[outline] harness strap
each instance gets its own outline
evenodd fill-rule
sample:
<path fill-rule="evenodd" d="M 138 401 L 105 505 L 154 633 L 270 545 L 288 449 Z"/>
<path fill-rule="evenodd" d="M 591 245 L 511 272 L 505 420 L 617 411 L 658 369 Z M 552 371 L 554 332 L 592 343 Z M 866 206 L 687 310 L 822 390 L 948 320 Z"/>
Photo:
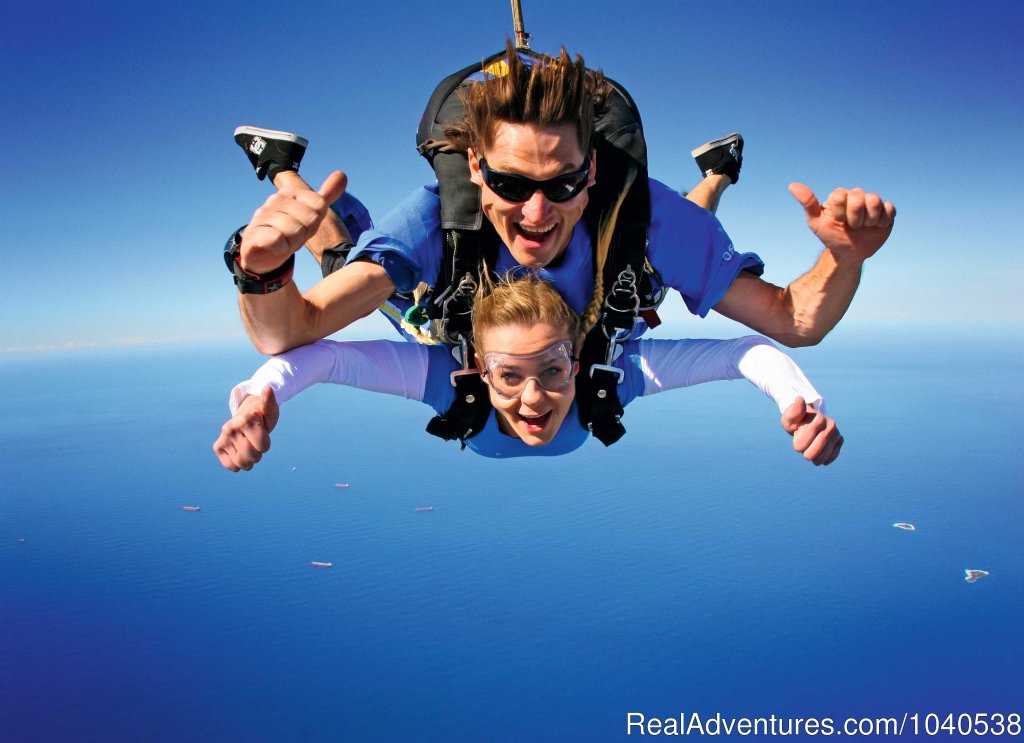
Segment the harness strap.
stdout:
<path fill-rule="evenodd" d="M 655 311 L 662 297 L 661 283 L 646 259 L 647 231 L 650 220 L 650 200 L 647 179 L 647 153 L 639 111 L 627 90 L 607 77 L 611 90 L 596 121 L 594 146 L 600 151 L 601 177 L 591 191 L 590 206 L 583 215 L 592 237 L 596 239 L 601 206 L 615 202 L 629 168 L 636 167 L 637 175 L 622 205 L 603 277 L 607 292 L 598 324 L 591 330 L 581 352 L 581 370 L 577 378 L 577 406 L 581 423 L 607 446 L 619 439 L 626 431 L 619 420 L 624 412 L 616 391 L 623 373 L 611 365 L 616 341 L 628 337 L 641 314 L 652 328 L 660 322 Z M 469 337 L 473 292 L 481 276 L 483 258 L 493 272 L 500 240 L 481 214 L 479 189 L 469 180 L 465 154 L 455 150 L 447 140 L 447 128 L 465 112 L 458 89 L 490 74 L 499 74 L 505 49 L 444 79 L 434 90 L 417 130 L 418 151 L 430 162 L 438 178 L 441 207 L 441 225 L 445 232 L 443 263 L 436 283 L 425 298 L 426 315 L 440 326 L 442 340 L 452 344 Z M 449 411 L 433 419 L 426 430 L 443 438 L 464 440 L 483 428 L 491 409 L 486 384 L 478 374 L 462 374 L 455 377 L 456 399 Z M 520 57 L 541 59 L 542 55 L 521 48 Z"/>
<path fill-rule="evenodd" d="M 651 314 L 656 318 L 655 308 L 659 299 L 650 275 L 651 271 L 646 256 L 650 207 L 649 189 L 645 173 L 639 172 L 623 203 L 602 275 L 606 292 L 599 320 L 587 334 L 581 354 L 581 370 L 577 377 L 577 411 L 581 424 L 606 446 L 616 443 L 626 431 L 620 420 L 624 412 L 617 390 L 624 373 L 612 365 L 617 342 L 630 337 L 641 313 Z M 585 215 L 595 246 L 597 239 L 597 214 Z M 612 162 L 611 167 L 624 167 L 624 162 Z"/>
<path fill-rule="evenodd" d="M 622 378 L 622 371 L 611 366 L 604 354 L 610 343 L 599 326 L 595 326 L 587 335 L 580 358 L 580 371 L 576 378 L 576 403 L 581 424 L 606 446 L 613 444 L 625 434 L 626 430 L 620 421 L 624 411 L 617 393 L 617 387 Z"/>
<path fill-rule="evenodd" d="M 460 343 L 460 337 L 470 338 L 472 334 L 471 317 L 474 296 L 485 264 L 491 268 L 493 280 L 493 267 L 497 261 L 498 239 L 493 229 L 488 226 L 479 230 L 444 229 L 444 249 L 438 279 L 434 287 L 430 288 L 423 301 L 427 318 L 439 321 L 439 330 L 443 341 L 454 345 Z"/>
<path fill-rule="evenodd" d="M 452 374 L 452 382 L 455 389 L 455 399 L 447 411 L 432 418 L 425 429 L 428 433 L 447 440 L 461 440 L 463 450 L 466 445 L 466 440 L 482 431 L 487 422 L 492 409 L 487 385 L 476 369 L 471 369 L 464 359 L 465 371 Z M 471 359 L 473 354 L 472 344 L 468 343 L 463 348 L 467 359 Z"/>
<path fill-rule="evenodd" d="M 441 226 L 445 229 L 478 230 L 484 220 L 480 204 L 480 189 L 469 180 L 466 153 L 454 149 L 447 139 L 447 129 L 465 115 L 465 108 L 460 95 L 455 91 L 469 84 L 469 79 L 505 56 L 504 50 L 453 73 L 440 82 L 432 94 L 421 118 L 417 131 L 417 149 L 430 163 L 437 177 L 441 204 Z"/>

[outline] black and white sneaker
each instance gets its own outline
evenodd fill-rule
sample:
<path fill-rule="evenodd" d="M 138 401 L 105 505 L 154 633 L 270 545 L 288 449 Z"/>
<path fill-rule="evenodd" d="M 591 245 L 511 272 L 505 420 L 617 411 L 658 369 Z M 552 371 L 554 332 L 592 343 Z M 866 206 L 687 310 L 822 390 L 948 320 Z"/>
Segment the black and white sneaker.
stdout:
<path fill-rule="evenodd" d="M 708 142 L 695 149 L 691 153 L 704 177 L 716 174 L 722 174 L 728 176 L 733 184 L 737 183 L 742 163 L 743 137 L 738 133 L 734 133 L 723 138 Z"/>
<path fill-rule="evenodd" d="M 242 148 L 255 169 L 258 180 L 263 180 L 269 175 L 272 181 L 278 172 L 288 170 L 297 171 L 308 144 L 308 140 L 292 133 L 248 126 L 239 126 L 234 133 L 234 140 Z"/>

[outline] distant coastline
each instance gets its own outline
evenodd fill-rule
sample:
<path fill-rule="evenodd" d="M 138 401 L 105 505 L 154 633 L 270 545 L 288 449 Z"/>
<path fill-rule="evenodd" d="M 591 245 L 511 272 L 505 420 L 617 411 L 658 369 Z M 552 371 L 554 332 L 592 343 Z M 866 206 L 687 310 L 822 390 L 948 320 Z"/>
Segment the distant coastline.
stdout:
<path fill-rule="evenodd" d="M 830 345 L 838 345 L 842 340 L 855 345 L 870 341 L 884 329 L 887 343 L 891 341 L 911 340 L 927 335 L 956 341 L 977 342 L 989 336 L 1009 337 L 1024 340 L 1024 324 L 1007 319 L 1005 323 L 970 324 L 954 325 L 933 322 L 904 324 L 894 327 L 868 320 L 846 320 L 829 336 Z M 239 329 L 232 332 L 197 334 L 174 334 L 162 336 L 134 336 L 100 340 L 74 340 L 43 342 L 29 345 L 0 347 L 0 359 L 11 356 L 154 346 L 197 344 L 220 342 L 245 344 L 246 335 Z M 728 338 L 749 335 L 752 331 L 722 317 L 710 316 L 703 320 L 688 315 L 679 319 L 670 315 L 658 329 L 647 334 L 650 338 L 667 338 L 700 337 Z M 329 337 L 336 340 L 398 339 L 397 333 L 383 317 L 374 316 Z"/>
<path fill-rule="evenodd" d="M 131 337 L 107 340 L 77 341 L 69 341 L 57 343 L 42 343 L 29 346 L 0 348 L 0 354 L 9 355 L 116 348 L 143 346 L 241 340 L 245 338 L 244 333 L 239 332 L 234 334 L 224 335 L 200 335 L 192 336 L 176 335 L 160 337 Z"/>

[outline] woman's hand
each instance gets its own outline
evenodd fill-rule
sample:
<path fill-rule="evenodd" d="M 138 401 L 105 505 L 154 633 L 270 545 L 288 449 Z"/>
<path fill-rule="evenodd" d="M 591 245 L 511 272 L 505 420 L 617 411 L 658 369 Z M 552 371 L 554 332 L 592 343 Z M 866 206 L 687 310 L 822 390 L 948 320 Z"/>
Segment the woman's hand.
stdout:
<path fill-rule="evenodd" d="M 793 448 L 816 466 L 830 464 L 837 458 L 844 441 L 833 419 L 818 411 L 801 397 L 797 398 L 784 412 L 781 419 L 783 427 L 793 438 Z"/>
<path fill-rule="evenodd" d="M 246 397 L 238 407 L 234 416 L 223 425 L 219 436 L 213 445 L 213 450 L 224 467 L 234 472 L 241 470 L 251 470 L 271 446 L 270 433 L 279 421 L 279 408 L 272 387 L 263 387 L 259 396 L 253 395 Z"/>

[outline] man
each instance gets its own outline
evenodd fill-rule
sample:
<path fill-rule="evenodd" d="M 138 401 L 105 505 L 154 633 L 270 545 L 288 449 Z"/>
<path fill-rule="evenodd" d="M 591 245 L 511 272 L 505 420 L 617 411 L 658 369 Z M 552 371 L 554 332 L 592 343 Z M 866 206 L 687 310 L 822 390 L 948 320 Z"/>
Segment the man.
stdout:
<path fill-rule="evenodd" d="M 500 238 L 498 271 L 525 265 L 557 285 L 576 312 L 592 311 L 596 290 L 592 247 L 598 236 L 589 235 L 581 220 L 601 169 L 591 143 L 594 101 L 604 83 L 599 75 L 588 73 L 581 58 L 572 59 L 564 52 L 552 64 L 528 66 L 511 54 L 507 74 L 471 88 L 463 137 L 473 183 L 480 188 L 483 213 Z M 794 183 L 789 189 L 805 209 L 808 225 L 826 247 L 812 269 L 782 289 L 759 279 L 763 266 L 757 255 L 737 253 L 715 218 L 652 179 L 648 258 L 667 285 L 679 290 L 691 312 L 703 316 L 712 309 L 790 347 L 818 343 L 844 315 L 859 283 L 862 263 L 879 249 L 890 233 L 896 213 L 892 204 L 860 189 L 836 189 L 822 206 L 808 187 Z M 254 214 L 241 239 L 236 263 L 255 291 L 240 295 L 240 309 L 246 329 L 260 352 L 272 354 L 319 340 L 373 311 L 396 291 L 409 292 L 419 284 L 436 282 L 442 251 L 437 190 L 419 190 L 374 228 L 362 234 L 346 265 L 303 294 L 289 279 L 291 256 L 312 238 L 321 248 L 332 240 L 316 233 L 333 202 L 343 194 L 347 178 L 337 170 L 315 192 L 281 174 L 274 181 L 282 190 L 270 197 Z"/>

